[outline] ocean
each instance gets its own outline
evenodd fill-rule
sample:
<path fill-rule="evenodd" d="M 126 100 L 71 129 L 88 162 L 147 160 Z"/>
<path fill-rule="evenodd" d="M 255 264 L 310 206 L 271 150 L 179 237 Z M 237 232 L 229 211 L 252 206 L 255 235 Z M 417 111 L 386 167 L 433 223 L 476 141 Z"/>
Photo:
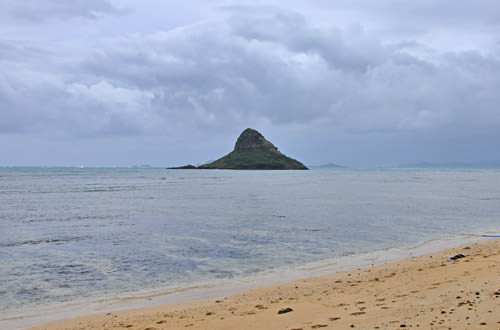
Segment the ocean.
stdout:
<path fill-rule="evenodd" d="M 73 308 L 107 300 L 161 295 L 196 288 L 236 283 L 245 279 L 271 276 L 279 281 L 308 265 L 335 265 L 329 271 L 343 267 L 337 260 L 348 262 L 364 255 L 414 249 L 429 243 L 452 239 L 455 245 L 476 239 L 483 234 L 498 234 L 500 229 L 500 170 L 340 169 L 293 171 L 168 170 L 161 168 L 38 168 L 0 168 L 0 325 L 13 328 L 31 325 L 46 308 L 59 311 L 69 306 Z"/>

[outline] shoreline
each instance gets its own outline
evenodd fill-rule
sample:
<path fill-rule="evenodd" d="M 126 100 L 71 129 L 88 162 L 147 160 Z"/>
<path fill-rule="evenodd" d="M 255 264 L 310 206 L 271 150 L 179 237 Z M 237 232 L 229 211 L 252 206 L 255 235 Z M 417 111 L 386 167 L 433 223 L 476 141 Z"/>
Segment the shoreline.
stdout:
<path fill-rule="evenodd" d="M 95 304 L 84 310 L 68 310 L 58 315 L 49 315 L 45 318 L 36 318 L 29 324 L 29 318 L 20 318 L 2 323 L 9 329 L 23 329 L 35 325 L 42 325 L 32 329 L 64 329 L 68 327 L 67 323 L 82 319 L 94 325 L 86 329 L 96 328 L 93 322 L 101 320 L 103 316 L 120 314 L 116 317 L 128 319 L 130 315 L 135 315 L 140 311 L 151 316 L 159 310 L 183 310 L 202 305 L 206 308 L 211 305 L 218 307 L 222 306 L 221 301 L 215 304 L 214 299 L 224 299 L 223 302 L 263 290 L 275 290 L 281 287 L 286 287 L 298 282 L 316 283 L 324 278 L 351 277 L 346 275 L 361 269 L 368 273 L 377 272 L 380 267 L 392 267 L 396 264 L 414 263 L 415 259 L 421 259 L 427 255 L 437 255 L 448 254 L 461 249 L 456 247 L 449 249 L 450 245 L 457 246 L 459 237 L 452 239 L 444 239 L 427 242 L 408 248 L 401 248 L 378 251 L 357 256 L 357 261 L 342 265 L 342 261 L 337 258 L 334 264 L 322 264 L 321 268 L 312 264 L 300 267 L 292 274 L 280 274 L 276 272 L 267 274 L 267 279 L 251 280 L 247 279 L 230 284 L 225 284 L 184 291 L 166 295 L 161 293 L 143 297 L 133 297 L 121 299 L 114 303 L 106 302 L 99 304 Z M 480 246 L 500 241 L 474 236 L 460 237 L 461 243 L 469 245 Z M 161 328 L 157 324 L 151 329 L 167 329 L 164 324 Z M 265 293 L 259 300 L 265 300 L 266 296 L 273 296 Z M 398 250 L 399 254 L 394 254 L 394 250 Z M 354 257 L 346 256 L 346 260 Z M 54 322 L 50 325 L 45 322 Z M 128 327 L 135 330 L 137 327 Z M 257 303 L 249 308 L 259 305 Z M 196 324 L 190 326 L 196 328 Z M 401 254 L 404 249 L 405 255 Z"/>

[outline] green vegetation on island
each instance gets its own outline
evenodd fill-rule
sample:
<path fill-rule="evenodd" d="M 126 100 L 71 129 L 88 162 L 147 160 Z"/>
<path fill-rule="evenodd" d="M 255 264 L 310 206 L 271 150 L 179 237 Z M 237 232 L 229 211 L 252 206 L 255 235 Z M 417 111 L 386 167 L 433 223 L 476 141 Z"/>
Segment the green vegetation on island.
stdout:
<path fill-rule="evenodd" d="M 196 167 L 196 169 L 228 169 L 251 170 L 307 170 L 308 168 L 300 162 L 284 155 L 270 142 L 263 137 L 259 132 L 250 128 L 246 128 L 239 137 L 235 145 L 234 150 L 225 156 L 213 162 Z M 187 166 L 180 168 L 188 168 Z"/>

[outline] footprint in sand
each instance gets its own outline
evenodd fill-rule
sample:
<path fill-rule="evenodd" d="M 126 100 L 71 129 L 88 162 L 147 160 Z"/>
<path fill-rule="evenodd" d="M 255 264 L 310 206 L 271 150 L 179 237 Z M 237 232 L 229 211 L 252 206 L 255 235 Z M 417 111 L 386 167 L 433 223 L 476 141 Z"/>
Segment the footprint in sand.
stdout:
<path fill-rule="evenodd" d="M 240 316 L 253 315 L 257 314 L 256 313 L 255 311 L 248 311 L 240 313 Z"/>
<path fill-rule="evenodd" d="M 366 312 L 359 311 L 361 312 L 354 312 L 349 314 L 355 316 L 356 316 L 364 314 L 366 314 Z"/>

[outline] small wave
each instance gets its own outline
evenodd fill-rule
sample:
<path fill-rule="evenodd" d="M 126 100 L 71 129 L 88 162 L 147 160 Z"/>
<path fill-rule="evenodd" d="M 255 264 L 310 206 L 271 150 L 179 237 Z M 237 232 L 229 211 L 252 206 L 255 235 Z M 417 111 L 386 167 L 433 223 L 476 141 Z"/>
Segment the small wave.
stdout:
<path fill-rule="evenodd" d="M 0 243 L 0 247 L 16 247 L 26 245 L 37 245 L 46 243 L 47 244 L 54 244 L 58 245 L 70 242 L 82 241 L 83 240 L 89 239 L 92 237 L 88 236 L 80 236 L 76 237 L 68 237 L 53 239 L 46 239 L 32 240 L 20 241 L 14 242 Z"/>
<path fill-rule="evenodd" d="M 479 200 L 486 201 L 487 201 L 494 200 L 492 201 L 500 200 L 500 198 L 498 197 L 487 197 L 483 198 L 479 198 Z"/>
<path fill-rule="evenodd" d="M 76 191 L 83 192 L 111 192 L 124 191 L 128 191 L 137 189 L 137 187 L 133 186 L 106 186 L 102 187 L 89 188 L 78 190 Z"/>

